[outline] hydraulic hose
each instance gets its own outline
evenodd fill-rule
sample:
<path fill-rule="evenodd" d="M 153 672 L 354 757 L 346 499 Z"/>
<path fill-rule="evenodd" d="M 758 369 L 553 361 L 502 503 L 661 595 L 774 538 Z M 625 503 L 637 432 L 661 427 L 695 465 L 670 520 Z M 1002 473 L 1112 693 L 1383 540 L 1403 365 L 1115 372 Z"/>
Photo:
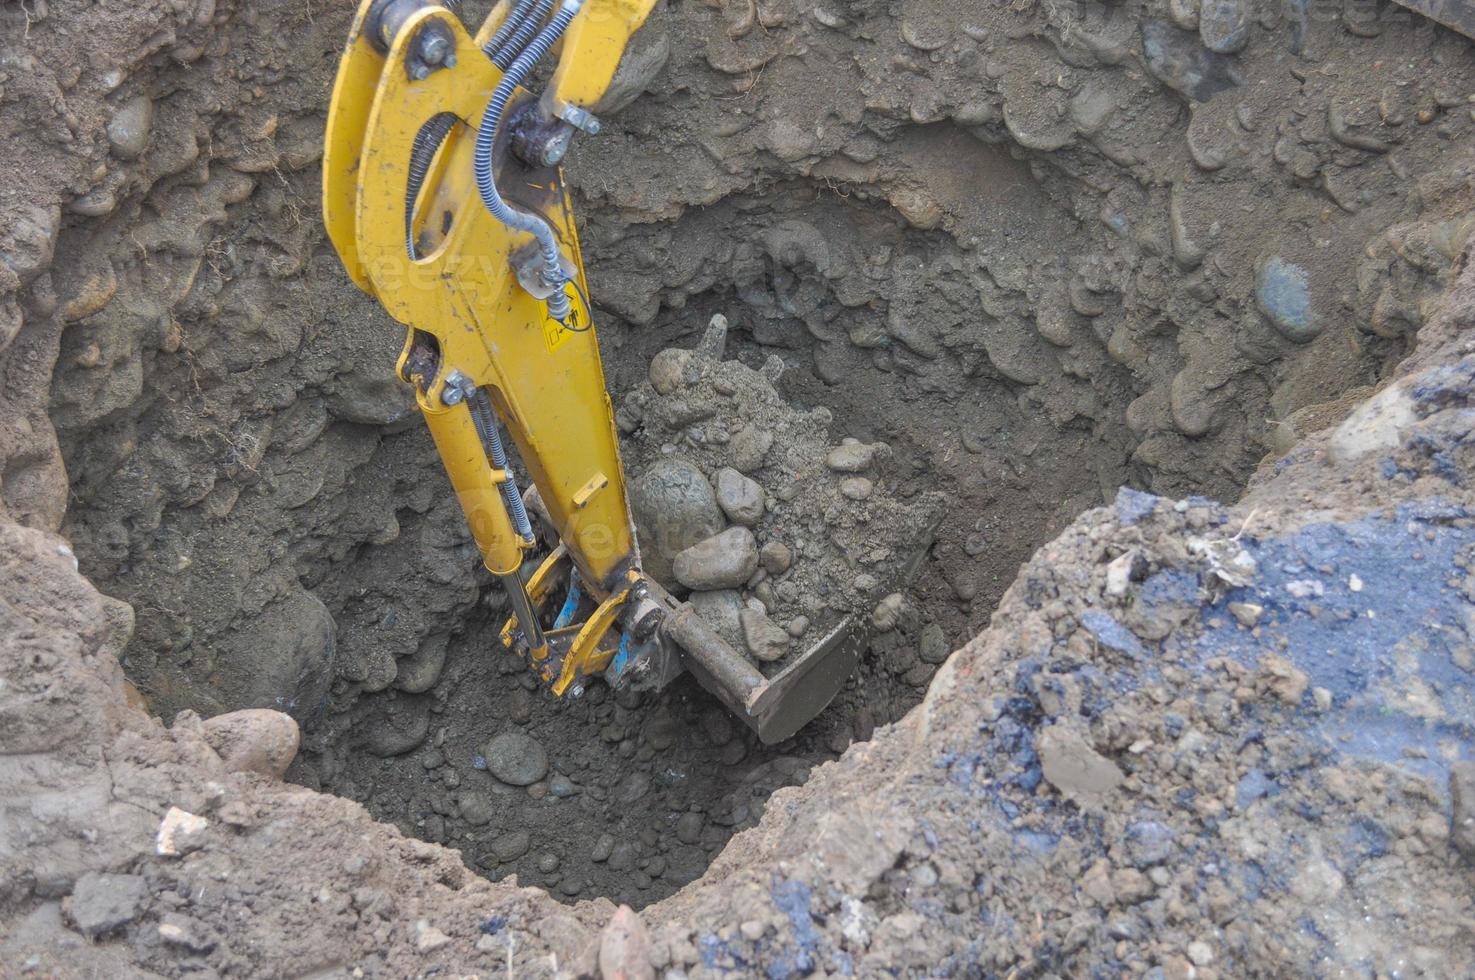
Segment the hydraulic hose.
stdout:
<path fill-rule="evenodd" d="M 581 7 L 583 0 L 564 0 L 556 15 L 513 61 L 496 88 L 480 121 L 474 151 L 473 168 L 478 190 L 484 205 L 494 218 L 511 228 L 533 234 L 538 241 L 544 266 L 542 274 L 543 284 L 552 290 L 546 300 L 550 316 L 561 323 L 569 316 L 570 302 L 565 290 L 567 279 L 562 268 L 560 251 L 552 228 L 543 218 L 516 210 L 503 199 L 496 185 L 493 163 L 493 151 L 498 130 L 509 99 L 534 66 L 557 42 Z"/>
<path fill-rule="evenodd" d="M 505 70 L 522 51 L 547 17 L 553 6 L 553 0 L 536 0 L 536 4 L 531 15 L 527 17 L 506 42 L 504 46 L 492 55 L 493 63 Z"/>
<path fill-rule="evenodd" d="M 484 390 L 478 388 L 468 403 L 474 426 L 488 450 L 493 468 L 504 471 L 508 470 L 508 460 L 489 399 Z M 533 539 L 533 531 L 521 497 L 514 482 L 509 479 L 499 486 L 514 528 L 519 535 L 527 540 Z"/>

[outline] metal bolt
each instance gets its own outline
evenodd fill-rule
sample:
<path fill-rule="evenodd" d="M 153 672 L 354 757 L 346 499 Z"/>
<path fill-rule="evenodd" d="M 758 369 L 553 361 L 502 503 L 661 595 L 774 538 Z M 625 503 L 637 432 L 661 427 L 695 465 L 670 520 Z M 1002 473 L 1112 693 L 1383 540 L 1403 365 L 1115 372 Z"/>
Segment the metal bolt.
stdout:
<path fill-rule="evenodd" d="M 469 379 L 459 370 L 452 370 L 446 377 L 441 399 L 445 405 L 452 406 L 459 404 L 466 398 L 472 386 Z"/>
<path fill-rule="evenodd" d="M 572 130 L 566 129 L 561 129 L 548 139 L 543 152 L 543 163 L 548 166 L 557 165 L 566 155 L 571 144 Z"/>
<path fill-rule="evenodd" d="M 570 687 L 569 692 L 568 691 L 570 697 L 575 699 L 583 695 L 584 691 L 584 687 L 580 684 L 577 683 Z"/>
<path fill-rule="evenodd" d="M 429 77 L 431 69 L 426 64 L 417 62 L 409 70 L 409 77 L 415 81 L 422 81 Z"/>
<path fill-rule="evenodd" d="M 443 63 L 451 48 L 450 40 L 438 33 L 428 33 L 420 39 L 418 46 L 418 53 L 421 60 L 428 65 L 438 65 Z"/>
<path fill-rule="evenodd" d="M 600 120 L 590 112 L 578 106 L 571 104 L 563 104 L 556 113 L 562 119 L 578 129 L 591 135 L 597 134 L 602 127 Z"/>

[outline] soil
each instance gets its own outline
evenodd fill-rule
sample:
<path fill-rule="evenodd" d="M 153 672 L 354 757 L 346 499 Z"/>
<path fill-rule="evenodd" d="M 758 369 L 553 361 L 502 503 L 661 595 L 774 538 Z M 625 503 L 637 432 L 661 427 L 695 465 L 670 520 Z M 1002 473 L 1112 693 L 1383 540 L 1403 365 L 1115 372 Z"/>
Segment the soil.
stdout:
<path fill-rule="evenodd" d="M 0 753 L 0 973 L 41 975 L 866 975 L 1471 975 L 1475 882 L 1468 832 L 1475 756 L 1469 434 L 1475 278 L 1467 272 L 1475 63 L 1469 41 L 1397 6 L 1218 3 L 670 2 L 647 30 L 640 93 L 569 159 L 608 377 L 636 478 L 687 425 L 660 421 L 657 365 L 727 318 L 726 372 L 762 393 L 778 453 L 797 451 L 834 496 L 762 515 L 757 538 L 822 542 L 791 598 L 748 579 L 738 594 L 788 631 L 824 588 L 885 626 L 833 707 L 788 743 L 764 748 L 693 683 L 643 697 L 592 686 L 580 699 L 552 701 L 494 640 L 503 611 L 392 362 L 402 334 L 341 272 L 316 212 L 322 120 L 348 4 L 54 2 L 0 6 Z M 932 511 L 941 522 L 909 582 L 900 553 L 834 564 L 860 508 Z M 857 501 L 820 454 L 879 443 Z M 734 463 L 732 440 L 682 444 L 706 477 Z M 783 469 L 765 459 L 749 474 L 778 502 Z M 236 711 L 283 711 L 302 733 L 294 763 L 283 723 Z"/>

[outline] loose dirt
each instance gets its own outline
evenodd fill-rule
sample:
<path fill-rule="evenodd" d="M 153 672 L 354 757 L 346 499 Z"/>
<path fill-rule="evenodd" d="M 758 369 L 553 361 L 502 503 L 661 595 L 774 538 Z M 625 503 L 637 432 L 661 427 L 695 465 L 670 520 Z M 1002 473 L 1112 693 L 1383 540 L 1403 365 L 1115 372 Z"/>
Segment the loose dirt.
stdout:
<path fill-rule="evenodd" d="M 322 233 L 316 200 L 323 112 L 348 5 L 206 2 L 0 6 L 0 656 L 1 972 L 70 976 L 224 974 L 807 975 L 1465 975 L 1475 972 L 1468 802 L 1475 797 L 1469 583 L 1470 277 L 1449 289 L 1468 252 L 1475 61 L 1468 41 L 1396 7 L 1272 4 L 670 3 L 649 28 L 633 99 L 569 160 L 603 349 L 633 479 L 681 457 L 719 500 L 711 529 L 750 528 L 759 568 L 702 600 L 742 648 L 781 664 L 842 609 L 876 621 L 870 652 L 832 708 L 787 744 L 764 748 L 692 683 L 642 698 L 593 685 L 579 700 L 551 701 L 494 641 L 503 610 L 392 363 L 402 333 L 344 277 Z M 716 315 L 728 322 L 723 366 L 695 380 L 757 392 L 764 411 L 690 418 L 673 409 L 696 351 Z M 869 532 L 931 525 L 935 538 L 906 587 L 888 584 L 906 550 Z M 251 707 L 290 714 L 302 744 L 282 784 L 283 723 L 224 714 Z M 679 587 L 678 549 L 646 524 L 641 544 Z M 825 492 L 782 497 L 800 468 Z"/>

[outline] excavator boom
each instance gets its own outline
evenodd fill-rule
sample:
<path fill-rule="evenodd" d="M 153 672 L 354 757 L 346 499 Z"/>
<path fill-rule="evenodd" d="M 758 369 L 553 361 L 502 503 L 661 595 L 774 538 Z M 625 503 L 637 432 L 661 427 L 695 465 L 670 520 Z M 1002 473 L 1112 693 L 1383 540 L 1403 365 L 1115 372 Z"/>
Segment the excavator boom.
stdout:
<path fill-rule="evenodd" d="M 559 165 L 573 135 L 599 129 L 590 109 L 606 91 L 631 38 L 657 0 L 530 0 L 503 0 L 473 34 L 453 8 L 428 0 L 362 0 L 342 56 L 328 116 L 323 169 L 324 223 L 350 277 L 408 329 L 397 372 L 414 392 L 487 568 L 506 588 L 512 613 L 499 638 L 523 654 L 556 696 L 577 696 L 591 677 L 658 688 L 688 668 L 768 742 L 786 738 L 827 704 L 855 664 L 860 638 L 847 629 L 770 679 L 642 571 L 568 190 Z M 548 521 L 559 543 L 528 572 L 536 542 L 528 504 Z M 505 429 L 534 486 L 527 502 L 516 488 L 498 423 Z M 559 60 L 541 96 L 523 87 L 535 65 L 556 48 Z"/>

